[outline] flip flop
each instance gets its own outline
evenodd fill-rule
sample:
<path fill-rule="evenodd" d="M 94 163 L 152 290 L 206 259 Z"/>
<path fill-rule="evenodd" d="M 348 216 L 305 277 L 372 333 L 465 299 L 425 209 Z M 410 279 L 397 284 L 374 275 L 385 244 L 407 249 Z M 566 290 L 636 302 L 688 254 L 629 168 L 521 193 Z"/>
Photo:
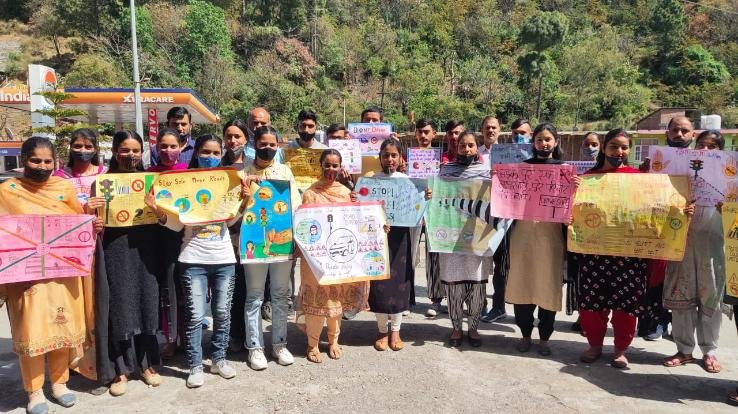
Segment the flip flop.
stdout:
<path fill-rule="evenodd" d="M 703 365 L 705 370 L 709 373 L 720 373 L 721 369 L 716 357 L 712 355 L 704 355 L 703 358 Z"/>
<path fill-rule="evenodd" d="M 676 367 L 688 364 L 694 362 L 694 358 L 690 355 L 689 357 L 682 353 L 678 352 L 672 356 L 664 359 L 661 364 L 666 367 Z"/>

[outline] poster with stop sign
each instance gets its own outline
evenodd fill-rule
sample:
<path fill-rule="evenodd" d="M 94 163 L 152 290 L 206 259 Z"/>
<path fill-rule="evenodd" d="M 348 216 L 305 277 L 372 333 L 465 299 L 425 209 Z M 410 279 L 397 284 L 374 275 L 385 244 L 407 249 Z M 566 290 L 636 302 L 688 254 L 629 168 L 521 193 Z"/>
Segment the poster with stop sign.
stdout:
<path fill-rule="evenodd" d="M 392 125 L 388 123 L 350 123 L 348 126 L 348 133 L 351 139 L 360 141 L 361 149 L 363 155 L 378 155 L 383 141 L 391 137 L 392 133 Z"/>
<path fill-rule="evenodd" d="M 93 226 L 95 215 L 10 215 L 0 217 L 0 284 L 68 277 L 90 276 L 95 246 L 95 234 Z"/>

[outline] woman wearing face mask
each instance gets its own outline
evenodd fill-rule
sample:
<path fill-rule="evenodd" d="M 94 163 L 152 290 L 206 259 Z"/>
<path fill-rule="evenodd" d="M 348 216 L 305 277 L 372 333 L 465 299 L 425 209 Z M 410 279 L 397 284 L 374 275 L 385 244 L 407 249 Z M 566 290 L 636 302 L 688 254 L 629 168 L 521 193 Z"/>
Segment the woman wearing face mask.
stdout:
<path fill-rule="evenodd" d="M 146 171 L 158 172 L 187 169 L 187 164 L 179 161 L 180 152 L 186 144 L 186 137 L 180 137 L 179 133 L 173 129 L 169 128 L 165 128 L 160 130 L 157 136 L 156 144 L 158 157 L 158 164 L 150 166 Z"/>
<path fill-rule="evenodd" d="M 600 143 L 598 134 L 594 132 L 589 132 L 584 136 L 580 150 L 580 156 L 582 161 L 595 161 L 600 151 Z"/>
<path fill-rule="evenodd" d="M 49 377 L 52 383 L 51 391 L 55 401 L 66 408 L 75 404 L 77 397 L 66 387 L 70 366 L 84 375 L 94 376 L 94 355 L 88 366 L 83 358 L 84 350 L 92 346 L 92 334 L 94 326 L 92 311 L 94 298 L 85 291 L 82 279 L 90 279 L 86 277 L 73 277 L 4 284 L 0 284 L 0 297 L 6 299 L 13 349 L 18 355 L 22 381 L 29 398 L 27 412 L 35 414 L 48 412 L 48 407 L 43 391 L 46 361 L 48 361 Z M 24 169 L 22 177 L 10 179 L 0 184 L 0 215 L 63 215 L 82 214 L 83 210 L 70 183 L 61 178 L 51 176 L 55 163 L 53 144 L 47 138 L 31 137 L 21 145 L 21 159 Z M 102 230 L 102 222 L 98 219 L 95 224 L 96 231 Z"/>
<path fill-rule="evenodd" d="M 79 201 L 84 207 L 87 203 L 90 193 L 90 188 L 97 175 L 106 172 L 106 167 L 100 163 L 98 142 L 99 134 L 95 130 L 87 128 L 80 128 L 73 132 L 70 140 L 69 157 L 68 163 L 65 167 L 55 171 L 53 175 L 64 178 L 69 180 L 77 193 Z"/>
<path fill-rule="evenodd" d="M 306 260 L 301 260 L 300 268 L 301 284 L 298 298 L 299 308 L 297 316 L 298 323 L 303 324 L 308 341 L 307 359 L 316 363 L 321 363 L 322 359 L 318 345 L 323 326 L 327 323 L 327 334 L 329 346 L 328 356 L 333 359 L 339 359 L 342 354 L 341 349 L 338 343 L 342 313 L 347 312 L 355 313 L 368 309 L 368 300 L 369 282 L 348 283 L 328 286 L 319 285 Z M 304 192 L 302 200 L 303 204 L 322 204 L 327 205 L 352 201 L 350 190 L 336 180 L 341 170 L 342 157 L 336 149 L 327 149 L 322 152 L 320 159 L 322 170 L 321 178 Z"/>
<path fill-rule="evenodd" d="M 161 363 L 156 333 L 159 327 L 159 286 L 156 275 L 159 264 L 159 253 L 158 238 L 150 236 L 158 230 L 155 224 L 129 227 L 109 227 L 103 232 L 101 253 L 96 256 L 97 269 L 95 282 L 97 343 L 98 349 L 98 379 L 104 383 L 110 383 L 110 395 L 117 396 L 126 394 L 129 375 L 139 370 L 145 384 L 155 387 L 161 384 L 162 379 L 154 367 Z M 113 136 L 112 151 L 114 155 L 110 163 L 109 173 L 134 173 L 143 171 L 141 160 L 143 144 L 141 137 L 133 131 L 119 131 Z M 91 197 L 88 207 L 92 209 L 104 206 L 105 200 L 101 197 Z"/>
<path fill-rule="evenodd" d="M 153 191 L 146 195 L 146 204 L 159 219 L 159 223 L 177 232 L 184 230 L 181 250 L 178 260 L 186 312 L 185 353 L 189 366 L 189 375 L 186 382 L 188 388 L 197 388 L 204 384 L 202 341 L 202 322 L 205 316 L 206 298 L 210 295 L 210 303 L 213 319 L 212 350 L 210 372 L 226 379 L 235 378 L 236 372 L 226 361 L 226 353 L 229 345 L 230 313 L 232 296 L 234 287 L 236 258 L 232 246 L 228 228 L 229 223 L 225 221 L 215 222 L 202 225 L 183 225 L 176 215 L 168 214 L 157 207 Z M 189 169 L 217 168 L 220 164 L 222 153 L 222 139 L 213 135 L 204 135 L 197 138 Z M 230 221 L 235 222 L 237 217 Z"/>
<path fill-rule="evenodd" d="M 223 128 L 223 136 L 226 153 L 223 157 L 222 162 L 222 166 L 230 166 L 239 170 L 243 169 L 246 160 L 245 153 L 248 142 L 248 129 L 246 123 L 239 119 L 232 119 L 225 124 Z"/>
<path fill-rule="evenodd" d="M 514 120 L 511 126 L 511 137 L 513 143 L 524 144 L 531 144 L 532 128 L 530 123 L 527 119 L 521 118 Z"/>
<path fill-rule="evenodd" d="M 538 308 L 538 328 L 540 340 L 537 352 L 544 357 L 552 354 L 547 342 L 554 331 L 555 313 L 561 310 L 564 267 L 564 255 L 566 251 L 565 228 L 561 223 L 542 222 L 529 220 L 516 220 L 510 231 L 510 263 L 506 293 L 506 302 L 514 304 L 514 311 L 516 323 L 523 335 L 516 348 L 520 352 L 528 352 L 532 345 L 531 335 L 534 325 L 534 310 Z M 536 127 L 533 133 L 533 147 L 534 157 L 523 162 L 531 164 L 561 165 L 560 138 L 554 126 L 548 122 Z M 574 186 L 578 186 L 579 178 L 575 177 Z"/>
<path fill-rule="evenodd" d="M 491 266 L 490 258 L 478 256 L 460 254 L 440 253 L 439 258 L 441 281 L 445 286 L 448 300 L 449 313 L 453 327 L 449 342 L 452 347 L 461 347 L 463 336 L 462 326 L 464 314 L 463 306 L 466 302 L 468 306 L 468 340 L 472 347 L 480 347 L 482 342 L 477 329 L 484 305 L 486 284 Z M 480 161 L 478 154 L 475 133 L 468 131 L 460 133 L 457 148 L 456 161 L 442 165 L 439 177 L 470 179 L 489 179 L 489 167 Z"/>
<path fill-rule="evenodd" d="M 292 293 L 291 282 L 292 259 L 273 263 L 253 263 L 245 264 L 245 292 L 246 346 L 249 351 L 248 361 L 252 369 L 259 370 L 267 368 L 267 362 L 264 352 L 264 341 L 261 322 L 261 308 L 264 298 L 266 279 L 269 273 L 272 313 L 272 355 L 280 365 L 289 365 L 294 362 L 294 358 L 287 348 L 287 322 L 289 302 Z M 246 167 L 245 173 L 251 181 L 257 182 L 263 179 L 285 180 L 290 181 L 291 193 L 291 202 L 293 211 L 300 205 L 301 201 L 292 172 L 286 165 L 276 163 L 274 159 L 278 150 L 277 131 L 270 126 L 263 126 L 254 130 L 255 161 Z M 244 306 L 240 310 L 244 314 Z"/>

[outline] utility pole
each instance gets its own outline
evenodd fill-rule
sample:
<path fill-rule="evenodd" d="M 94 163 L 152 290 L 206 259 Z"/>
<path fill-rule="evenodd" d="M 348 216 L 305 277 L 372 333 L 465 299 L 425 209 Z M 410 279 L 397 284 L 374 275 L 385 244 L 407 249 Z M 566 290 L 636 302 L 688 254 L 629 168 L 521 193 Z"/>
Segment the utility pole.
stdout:
<path fill-rule="evenodd" d="M 142 138 L 144 137 L 143 128 L 141 96 L 141 83 L 139 71 L 136 23 L 135 0 L 130 0 L 131 28 L 131 38 L 133 61 L 134 94 L 135 116 L 135 130 Z M 144 161 L 146 165 L 150 156 L 149 153 L 148 145 L 144 145 Z"/>

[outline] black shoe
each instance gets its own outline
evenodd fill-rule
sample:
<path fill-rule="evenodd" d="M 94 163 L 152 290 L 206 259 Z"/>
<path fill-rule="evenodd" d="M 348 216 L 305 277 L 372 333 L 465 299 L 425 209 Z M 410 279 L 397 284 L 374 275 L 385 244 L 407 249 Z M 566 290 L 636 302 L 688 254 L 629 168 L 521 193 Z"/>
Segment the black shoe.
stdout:
<path fill-rule="evenodd" d="M 468 340 L 470 345 L 473 347 L 477 348 L 481 346 L 482 344 L 482 339 L 480 338 L 473 338 L 469 336 L 468 335 Z"/>
<path fill-rule="evenodd" d="M 271 322 L 272 318 L 272 311 L 271 304 L 270 302 L 266 302 L 262 304 L 261 310 L 262 318 L 263 320 Z"/>
<path fill-rule="evenodd" d="M 462 344 L 463 338 L 464 337 L 459 337 L 461 338 L 450 338 L 449 341 L 449 345 L 454 348 L 460 348 Z"/>
<path fill-rule="evenodd" d="M 582 328 L 581 329 L 581 325 L 579 321 L 572 323 L 571 328 L 572 331 L 577 332 L 581 332 Z"/>

